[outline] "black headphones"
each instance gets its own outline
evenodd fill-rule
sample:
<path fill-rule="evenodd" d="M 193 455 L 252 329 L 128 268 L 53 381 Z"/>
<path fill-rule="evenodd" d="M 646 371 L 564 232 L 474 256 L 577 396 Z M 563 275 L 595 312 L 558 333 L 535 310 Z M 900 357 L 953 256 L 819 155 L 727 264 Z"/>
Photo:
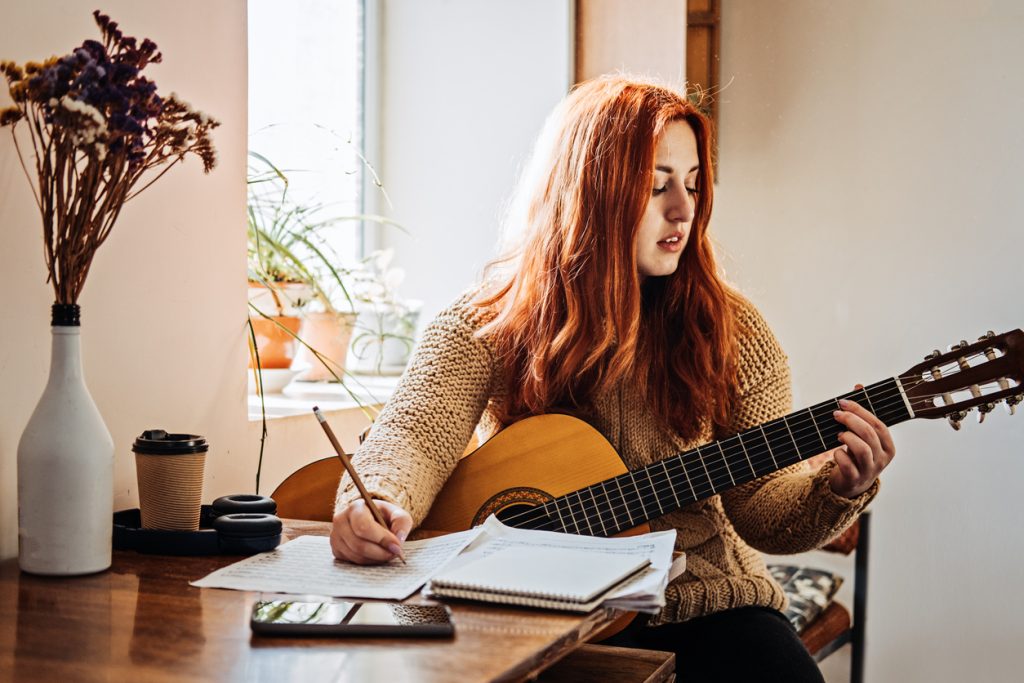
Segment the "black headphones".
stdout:
<path fill-rule="evenodd" d="M 142 553 L 172 555 L 254 554 L 275 549 L 281 542 L 282 522 L 276 515 L 276 502 L 269 497 L 246 494 L 237 494 L 218 498 L 210 506 L 202 505 L 200 513 L 200 529 L 196 531 L 174 531 L 141 528 L 141 514 L 138 508 L 114 512 L 113 547 L 119 550 L 135 550 Z"/>

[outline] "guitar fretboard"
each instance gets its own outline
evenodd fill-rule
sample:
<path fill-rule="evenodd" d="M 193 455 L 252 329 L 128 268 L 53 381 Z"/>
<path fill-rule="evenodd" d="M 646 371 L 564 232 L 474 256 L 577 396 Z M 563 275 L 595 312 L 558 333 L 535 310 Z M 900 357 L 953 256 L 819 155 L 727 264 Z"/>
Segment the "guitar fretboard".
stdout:
<path fill-rule="evenodd" d="M 912 418 L 898 379 L 890 378 L 864 388 L 815 405 L 731 436 L 556 498 L 537 508 L 538 515 L 526 515 L 516 526 L 552 529 L 569 533 L 598 536 L 610 536 L 634 527 L 667 513 L 756 479 L 841 445 L 837 435 L 847 429 L 834 419 L 833 411 L 839 408 L 838 399 L 852 399 L 871 411 L 889 427 Z"/>

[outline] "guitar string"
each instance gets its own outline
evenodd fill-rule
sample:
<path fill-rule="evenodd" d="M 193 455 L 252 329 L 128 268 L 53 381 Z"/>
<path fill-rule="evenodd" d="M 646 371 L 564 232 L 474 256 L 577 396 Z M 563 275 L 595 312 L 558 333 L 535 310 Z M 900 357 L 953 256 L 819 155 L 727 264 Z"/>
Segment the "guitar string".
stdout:
<path fill-rule="evenodd" d="M 685 464 L 682 457 L 684 455 L 689 455 L 693 459 L 697 459 L 701 461 L 707 474 L 708 489 L 701 488 L 701 492 L 698 494 L 692 485 L 692 483 L 687 475 L 688 482 L 692 491 L 698 497 L 694 500 L 699 500 L 710 494 L 714 494 L 716 490 L 716 484 L 720 474 L 724 471 L 729 472 L 729 480 L 734 483 L 735 481 L 728 466 L 728 455 L 726 455 L 723 442 L 732 439 L 736 439 L 739 446 L 743 449 L 744 445 L 739 435 L 734 435 L 717 441 L 720 445 L 723 457 L 722 461 L 723 467 L 714 467 L 715 476 L 713 477 L 707 467 L 700 449 L 711 444 L 705 444 L 685 454 L 670 457 L 659 462 L 664 464 L 665 470 L 668 477 L 668 488 L 663 487 L 659 490 L 654 484 L 650 473 L 648 473 L 648 486 L 651 490 L 647 493 L 641 492 L 640 487 L 634 483 L 634 488 L 637 493 L 637 499 L 645 510 L 644 503 L 648 497 L 653 497 L 658 506 L 659 510 L 663 512 L 663 508 L 660 504 L 660 498 L 667 491 L 671 490 L 674 499 L 678 500 L 678 496 L 673 485 L 672 479 L 672 475 L 667 472 L 667 464 L 671 461 L 674 467 L 678 467 L 683 471 L 676 474 L 677 478 L 680 473 L 685 474 Z M 811 444 L 815 441 L 821 439 L 821 434 L 816 424 L 817 420 L 814 415 L 814 410 L 819 409 L 827 409 L 831 410 L 831 404 L 837 400 L 833 399 L 828 401 L 817 404 L 801 411 L 796 411 L 796 413 L 807 412 L 815 424 L 813 426 L 818 435 L 819 439 L 814 439 L 812 434 L 810 434 L 810 428 L 806 429 L 807 435 L 799 430 L 795 433 L 791 432 L 794 444 L 797 450 L 798 459 L 791 463 L 787 463 L 779 467 L 765 435 L 765 445 L 768 449 L 764 449 L 755 444 L 751 444 L 750 450 L 744 450 L 744 454 L 755 471 L 751 473 L 757 474 L 753 467 L 753 459 L 750 458 L 750 452 L 754 451 L 758 464 L 767 464 L 769 458 L 776 467 L 769 471 L 781 469 L 806 459 L 807 458 L 798 457 L 801 449 L 796 438 L 796 433 L 800 433 L 800 438 L 803 439 L 807 436 L 811 437 L 810 441 L 804 443 L 806 445 Z M 590 514 L 585 503 L 582 502 L 581 491 L 590 491 L 593 498 L 593 488 L 599 484 L 595 484 L 590 486 L 571 492 L 559 497 L 555 500 L 548 502 L 557 504 L 557 499 L 565 499 L 569 514 L 575 526 L 580 529 L 579 523 L 575 520 L 575 514 L 572 508 L 572 504 L 567 497 L 576 492 L 580 507 L 580 511 L 584 516 L 589 528 L 593 531 L 593 526 L 590 522 L 589 518 Z M 884 394 L 875 397 L 876 401 L 881 407 L 872 406 L 877 412 L 881 412 L 886 409 L 903 403 L 904 397 L 901 395 L 897 386 L 894 390 L 886 390 L 888 395 Z M 901 378 L 904 389 L 910 389 L 920 384 L 935 380 L 922 374 L 923 375 L 905 375 Z M 505 522 L 512 522 L 520 520 L 520 518 L 531 513 L 539 512 L 545 520 L 550 520 L 554 523 L 553 517 L 546 513 L 547 503 L 542 506 L 535 507 L 525 512 L 519 513 L 506 519 Z M 619 506 L 614 502 L 612 497 L 604 486 L 604 482 L 598 482 L 602 486 L 602 490 L 604 497 L 610 505 L 609 510 L 612 516 L 613 525 L 617 527 L 620 526 L 617 521 L 615 513 Z M 934 400 L 939 394 L 933 394 L 930 398 L 926 396 L 922 397 L 917 397 L 910 402 L 916 403 L 917 410 L 929 407 L 935 407 Z M 951 361 L 942 365 L 949 365 L 954 374 L 962 371 L 958 363 Z M 857 393 L 862 392 L 870 399 L 866 389 L 859 389 L 839 397 L 854 397 Z M 621 493 L 621 488 L 620 493 L 621 507 L 626 509 L 627 513 L 631 515 L 629 512 L 629 503 Z M 983 352 L 977 352 L 965 357 L 969 360 L 982 357 Z M 994 384 L 991 381 L 977 385 L 983 388 Z M 727 488 L 723 485 L 727 483 L 723 480 L 718 488 Z M 603 518 L 599 516 L 598 520 L 604 528 Z M 646 469 L 636 470 L 636 472 L 647 471 Z M 829 426 L 826 422 L 826 431 L 829 431 Z M 730 449 L 734 448 L 736 444 L 730 445 Z M 739 451 L 735 451 L 734 455 L 738 456 Z M 761 448 L 764 450 L 758 451 L 754 449 Z M 635 471 L 627 474 L 635 475 Z M 652 466 L 656 466 L 659 463 L 653 463 Z M 827 447 L 824 452 L 831 450 Z M 844 431 L 840 426 L 839 431 Z M 887 382 L 890 380 L 884 380 L 881 382 Z M 764 425 L 760 425 L 763 431 Z M 767 452 L 768 458 L 764 457 Z M 831 429 L 836 429 L 833 425 Z M 600 509 L 598 513 L 600 516 Z"/>
<path fill-rule="evenodd" d="M 730 484 L 735 481 L 729 466 L 729 455 L 725 451 L 725 441 L 733 440 L 737 442 L 728 446 L 735 460 L 743 464 L 739 457 L 742 452 L 756 474 L 756 470 L 753 466 L 754 460 L 759 465 L 766 465 L 770 462 L 775 466 L 770 471 L 786 467 L 806 459 L 798 455 L 807 447 L 812 447 L 815 442 L 820 442 L 822 435 L 817 425 L 817 418 L 814 414 L 815 410 L 831 410 L 837 399 L 833 399 L 794 413 L 807 413 L 815 424 L 810 427 L 792 433 L 794 445 L 797 450 L 798 459 L 780 465 L 776 460 L 765 435 L 764 446 L 753 442 L 747 449 L 738 434 L 717 441 L 722 448 L 722 458 L 712 462 L 712 468 L 708 469 L 704 456 L 700 451 L 711 443 L 702 445 L 686 453 L 673 456 L 659 462 L 664 464 L 668 486 L 656 487 L 650 473 L 647 473 L 649 491 L 644 492 L 634 481 L 634 489 L 637 495 L 633 500 L 637 500 L 645 511 L 648 506 L 653 510 L 655 503 L 663 515 L 663 507 L 660 503 L 662 498 L 667 498 L 666 493 L 671 491 L 673 498 L 678 501 L 678 494 L 672 480 L 674 476 L 677 484 L 681 483 L 681 475 L 686 476 L 692 493 L 697 496 L 696 501 L 715 493 L 717 489 L 731 488 Z M 607 508 L 612 517 L 613 527 L 626 528 L 618 523 L 616 513 L 623 508 L 632 519 L 629 507 L 629 501 L 620 493 L 620 503 L 615 503 L 613 497 L 603 485 L 603 482 L 571 492 L 557 498 L 565 500 L 569 515 L 578 530 L 583 530 L 575 517 L 576 511 L 568 497 L 575 493 L 579 502 L 579 511 L 583 516 L 588 528 L 593 532 L 595 525 L 591 521 L 593 509 L 589 509 L 580 494 L 589 490 L 594 495 L 594 487 L 601 483 L 603 496 L 609 504 Z M 707 483 L 706 488 L 700 481 L 699 494 L 685 471 L 686 465 L 682 455 L 688 455 L 690 459 L 703 461 Z M 882 394 L 873 395 L 876 412 L 882 412 L 904 402 L 898 388 L 885 390 Z M 505 519 L 505 523 L 515 523 L 523 520 L 521 518 L 532 513 L 539 513 L 543 519 L 555 521 L 546 510 L 547 503 L 524 512 L 518 513 Z M 916 408 L 932 407 L 935 405 L 925 397 L 915 399 Z M 837 422 L 835 426 L 826 423 L 826 431 L 835 430 L 837 434 L 845 428 Z M 860 389 L 837 398 L 853 397 L 860 392 L 871 398 L 865 389 Z M 904 388 L 915 386 L 929 380 L 921 379 L 913 382 L 904 382 Z M 604 528 L 604 520 L 600 515 L 602 511 L 598 508 L 597 522 Z M 679 470 L 673 475 L 667 471 L 669 464 Z M 721 476 L 723 472 L 727 472 L 728 480 Z M 642 469 L 628 474 L 634 474 L 646 471 Z M 993 385 L 992 381 L 979 386 Z M 557 500 L 547 502 L 557 505 Z M 716 466 L 716 461 L 721 462 L 721 466 Z M 759 425 L 763 430 L 766 425 Z M 652 463 L 653 467 L 660 463 Z M 830 447 L 821 452 L 827 452 Z M 776 424 L 773 428 L 780 428 Z M 684 494 L 685 499 L 690 497 Z"/>
<path fill-rule="evenodd" d="M 565 494 L 543 505 L 509 517 L 502 521 L 509 523 L 515 523 L 521 521 L 523 516 L 539 513 L 546 519 L 554 519 L 550 514 L 546 512 L 546 506 L 551 503 L 558 505 L 558 500 L 564 500 L 568 509 L 568 514 L 577 530 L 582 531 L 583 527 L 576 518 L 576 511 L 569 497 L 575 493 L 579 502 L 579 512 L 583 517 L 583 521 L 587 522 L 587 526 L 592 532 L 595 525 L 590 523 L 591 514 L 592 510 L 582 501 L 581 492 L 592 488 L 588 486 Z M 667 458 L 659 462 L 667 463 L 671 462 L 673 467 L 678 467 L 681 471 L 676 473 L 676 477 L 683 473 L 686 477 L 696 501 L 702 499 L 706 494 L 715 492 L 715 482 L 719 477 L 711 475 L 711 470 L 707 470 L 706 463 L 704 463 L 707 474 L 708 487 L 700 486 L 700 492 L 695 488 L 692 481 L 686 473 L 683 457 L 688 455 L 690 459 L 703 461 L 700 450 L 710 442 L 688 452 Z M 633 479 L 633 488 L 636 492 L 636 496 L 631 499 L 639 502 L 645 512 L 648 506 L 643 503 L 656 503 L 660 500 L 659 495 L 671 491 L 677 498 L 675 488 L 672 484 L 671 474 L 667 485 L 669 486 L 656 489 L 649 475 L 648 480 L 650 491 L 644 493 Z M 815 442 L 819 440 L 820 431 L 815 424 L 802 430 L 791 431 L 793 438 L 794 445 L 797 449 L 797 455 Z M 632 513 L 629 506 L 630 500 L 620 493 L 619 499 L 621 503 L 616 503 L 606 491 L 604 496 L 608 501 L 613 521 L 617 519 L 617 512 L 623 509 L 632 521 Z M 756 460 L 759 465 L 767 465 L 769 460 L 774 461 L 769 449 L 764 451 L 763 446 L 760 451 L 754 449 L 754 443 L 746 452 L 747 457 L 752 461 Z M 882 406 L 879 412 L 903 402 L 898 390 L 888 390 L 888 396 L 877 402 Z M 718 441 L 723 447 L 724 464 L 721 468 L 713 467 L 715 474 L 719 475 L 728 469 L 728 457 L 725 453 L 723 442 L 735 439 L 742 449 L 742 442 L 736 434 Z M 814 415 L 814 410 L 828 406 L 831 411 L 831 405 L 836 399 L 815 405 L 796 413 L 807 413 L 816 424 L 817 420 Z M 643 469 L 618 475 L 623 477 L 646 471 Z M 791 465 L 804 459 L 799 458 L 791 463 L 787 462 L 783 467 Z M 599 523 L 603 522 L 600 516 L 600 512 L 598 508 L 598 518 Z M 730 444 L 729 448 L 734 449 L 737 444 Z M 864 390 L 856 390 L 850 395 L 858 393 Z M 613 526 L 620 526 L 616 520 Z M 734 455 L 739 455 L 740 451 L 735 451 Z M 658 509 L 663 509 L 659 502 Z M 655 506 L 651 505 L 652 511 Z M 685 493 L 684 497 L 689 498 Z M 803 441 L 803 447 L 800 446 Z M 764 457 L 767 453 L 768 457 Z"/>
<path fill-rule="evenodd" d="M 633 500 L 639 501 L 643 509 L 646 510 L 644 503 L 651 503 L 651 497 L 658 506 L 660 513 L 664 515 L 664 510 L 660 503 L 661 497 L 663 497 L 666 491 L 671 490 L 674 499 L 682 505 L 678 500 L 678 496 L 672 482 L 673 475 L 667 472 L 667 465 L 666 467 L 666 473 L 669 477 L 668 482 L 668 488 L 663 487 L 660 489 L 656 488 L 650 475 L 648 475 L 648 487 L 650 490 L 646 493 L 641 491 L 639 486 L 633 485 L 638 495 Z M 592 509 L 588 509 L 587 505 L 583 502 L 580 492 L 592 489 L 598 485 L 596 484 L 573 492 L 571 492 L 559 498 L 565 499 L 569 516 L 577 530 L 582 531 L 582 527 L 576 518 L 575 511 L 572 503 L 567 497 L 575 492 L 580 505 L 579 513 L 583 516 L 588 528 L 593 532 L 596 525 L 591 522 L 591 517 Z M 614 531 L 636 525 L 635 524 L 625 525 L 620 525 L 615 514 L 619 507 L 623 507 L 627 510 L 627 514 L 631 516 L 629 504 L 625 497 L 620 495 L 621 506 L 617 505 L 611 496 L 607 493 L 607 488 L 602 488 L 605 498 L 609 504 L 606 508 L 610 513 Z M 543 526 L 554 525 L 554 519 L 544 512 L 546 506 L 541 506 L 516 515 L 508 518 L 504 521 L 518 521 L 524 516 L 531 516 L 535 519 L 539 519 L 544 521 Z M 708 488 L 701 487 L 699 495 L 694 488 L 694 494 L 698 497 L 693 500 L 699 500 L 716 493 L 716 484 L 719 489 L 730 488 L 729 483 L 723 477 L 721 483 L 717 480 L 721 477 L 711 477 L 709 472 L 708 483 Z M 653 463 L 651 467 L 655 467 L 662 462 L 667 463 L 672 462 L 673 467 L 681 470 L 674 475 L 681 482 L 680 474 L 685 474 L 685 467 L 681 455 L 671 457 L 657 463 Z M 751 451 L 755 453 L 754 459 L 760 464 L 767 464 L 769 458 L 775 466 L 777 464 L 768 447 L 768 458 L 763 457 L 765 452 L 763 449 L 755 452 L 753 443 L 747 453 L 748 457 Z M 699 449 L 711 444 L 705 444 L 698 448 L 685 454 L 690 456 L 694 459 L 702 459 L 702 454 L 699 453 Z M 723 449 L 723 455 L 726 459 L 724 468 L 715 468 L 716 475 L 720 475 L 722 471 L 728 470 L 727 457 Z M 902 397 L 897 401 L 886 401 L 883 408 L 890 408 L 894 405 L 902 402 Z M 598 508 L 598 522 L 604 530 L 605 529 L 604 518 L 601 514 L 601 510 Z M 831 401 L 806 409 L 813 414 L 813 410 L 820 407 L 828 406 Z M 807 458 L 799 457 L 792 462 L 787 462 L 783 467 L 792 465 Z M 927 400 L 922 401 L 918 400 L 918 407 L 919 409 L 928 405 Z M 812 444 L 817 440 L 811 435 L 810 441 L 805 441 L 804 445 Z M 991 381 L 980 386 L 984 386 L 993 385 Z M 736 457 L 740 451 L 736 451 L 732 454 Z M 728 437 L 722 441 L 735 438 L 735 434 L 733 437 Z M 630 474 L 634 474 L 644 470 L 637 470 Z M 781 467 L 775 467 L 770 470 L 781 469 Z M 688 499 L 687 504 L 694 502 Z M 730 449 L 736 448 L 733 444 Z M 652 518 L 657 515 L 652 515 L 648 518 Z M 843 430 L 840 428 L 836 433 Z M 793 444 L 797 445 L 795 439 Z M 734 481 L 731 476 L 729 480 Z M 741 446 L 742 441 L 738 440 Z M 796 448 L 800 449 L 799 444 Z M 600 483 L 603 487 L 603 482 Z M 591 494 L 593 497 L 593 490 Z"/>
<path fill-rule="evenodd" d="M 661 503 L 662 498 L 667 498 L 667 493 L 671 492 L 674 499 L 678 499 L 677 489 L 673 484 L 673 478 L 680 485 L 684 477 L 696 501 L 712 495 L 719 489 L 730 488 L 729 484 L 733 480 L 732 476 L 722 477 L 722 473 L 728 471 L 728 456 L 725 452 L 726 446 L 731 451 L 734 459 L 741 463 L 746 458 L 753 464 L 769 466 L 771 462 L 770 471 L 791 465 L 806 459 L 799 457 L 799 453 L 814 447 L 815 442 L 821 443 L 820 429 L 813 427 L 793 433 L 793 440 L 798 459 L 778 464 L 766 442 L 764 446 L 756 447 L 753 443 L 744 450 L 742 440 L 736 435 L 718 441 L 723 448 L 722 452 L 721 467 L 715 467 L 715 461 L 710 469 L 700 450 L 710 443 L 703 445 L 684 454 L 673 456 L 662 461 L 667 467 L 671 462 L 671 467 L 677 470 L 674 474 L 668 473 L 667 486 L 657 487 L 649 474 L 646 487 L 636 483 L 635 475 L 641 472 L 646 472 L 646 468 L 632 472 L 634 485 L 635 496 L 629 500 L 620 495 L 620 502 L 616 503 L 611 496 L 605 495 L 613 523 L 613 527 L 620 527 L 616 513 L 623 509 L 632 522 L 633 518 L 630 502 L 639 502 L 644 513 L 657 509 L 663 515 L 664 509 Z M 585 487 L 560 497 L 565 500 L 571 519 L 579 532 L 584 530 L 576 516 L 579 511 L 588 529 L 593 532 L 595 525 L 591 520 L 594 509 L 583 502 L 579 492 L 592 487 Z M 706 478 L 690 477 L 686 471 L 686 460 L 703 462 L 703 469 L 707 474 Z M 808 412 L 815 421 L 814 410 L 830 404 L 826 403 L 814 406 L 801 412 Z M 573 493 L 577 494 L 579 509 L 574 509 L 574 505 L 569 498 Z M 600 508 L 596 508 L 597 520 L 604 527 Z M 896 404 L 889 400 L 879 412 Z M 637 516 L 651 518 L 658 515 L 641 514 L 638 510 Z M 684 498 L 688 498 L 687 503 L 692 502 L 686 493 L 684 485 Z M 736 440 L 736 443 L 726 445 L 724 441 Z M 695 468 L 695 472 L 698 476 L 702 468 Z M 706 479 L 706 484 L 700 479 Z M 825 431 L 828 433 L 828 424 Z M 697 484 L 693 485 L 696 478 Z M 841 427 L 837 421 L 836 425 Z"/>
<path fill-rule="evenodd" d="M 669 475 L 668 488 L 662 487 L 660 490 L 654 487 L 653 481 L 648 474 L 648 488 L 651 490 L 645 493 L 641 491 L 639 486 L 633 484 L 638 496 L 633 499 L 639 501 L 644 510 L 646 510 L 645 502 L 651 503 L 650 498 L 655 498 L 653 502 L 657 503 L 660 511 L 663 511 L 660 501 L 660 496 L 664 496 L 665 492 L 671 490 L 674 498 L 678 498 L 672 484 L 671 475 Z M 579 512 L 583 515 L 589 529 L 593 532 L 594 526 L 591 522 L 591 516 L 587 506 L 582 500 L 580 493 L 593 487 L 585 487 L 577 491 L 574 491 L 559 497 L 565 500 L 570 518 L 578 530 L 582 531 L 582 527 L 576 519 L 573 504 L 567 497 L 576 492 L 580 507 Z M 673 467 L 678 467 L 683 472 L 677 472 L 675 476 L 677 477 L 681 474 L 685 474 L 685 465 L 681 456 L 687 455 L 694 459 L 703 459 L 699 449 L 711 444 L 705 444 L 689 452 L 668 458 L 663 461 L 658 461 L 666 463 L 672 462 Z M 625 508 L 630 517 L 629 503 L 624 496 L 620 495 L 621 505 L 616 504 L 605 488 L 604 490 L 604 497 L 610 505 L 609 511 L 612 515 L 613 527 L 625 528 L 617 522 L 617 518 L 615 514 L 619 507 Z M 768 460 L 772 460 L 773 464 L 777 464 L 771 453 L 769 447 L 766 452 L 763 447 L 759 450 L 754 450 L 756 444 L 752 444 L 750 449 L 746 452 L 748 457 L 754 451 L 754 457 L 758 462 L 758 464 L 767 464 Z M 693 493 L 698 497 L 694 500 L 699 500 L 709 495 L 713 495 L 716 490 L 715 486 L 719 477 L 711 477 L 710 472 L 707 480 L 709 485 L 706 489 L 702 484 L 700 494 L 693 488 Z M 519 521 L 522 516 L 532 513 L 540 513 L 541 517 L 546 520 L 551 520 L 554 524 L 554 519 L 545 512 L 547 506 L 541 506 L 505 519 L 506 522 Z M 891 400 L 882 399 L 880 402 L 877 397 L 875 402 L 881 405 L 879 413 L 902 402 L 902 396 Z M 798 412 L 807 412 L 814 419 L 814 410 L 827 408 L 831 409 L 831 405 L 834 400 L 830 400 Z M 810 440 L 804 440 L 804 447 L 812 444 L 818 440 L 810 433 L 810 429 L 806 429 L 806 434 L 800 431 L 801 439 L 810 436 Z M 725 457 L 724 468 L 715 468 L 716 475 L 720 475 L 723 471 L 728 470 L 728 458 L 723 450 L 722 452 Z M 916 401 L 918 410 L 929 405 L 927 398 L 923 400 L 919 399 Z M 737 439 L 738 444 L 742 447 L 742 441 L 734 435 L 720 441 L 733 439 Z M 727 488 L 727 483 L 722 477 L 722 482 L 718 484 L 719 488 Z M 798 457 L 798 459 L 792 462 L 787 462 L 783 467 L 791 465 L 804 459 Z M 802 449 L 797 441 L 794 437 L 794 444 L 798 449 L 797 454 Z M 600 515 L 600 510 L 598 510 L 598 520 L 604 528 L 603 519 Z M 891 398 L 894 393 L 898 394 L 898 388 L 896 392 L 888 391 L 889 396 L 886 398 Z M 855 394 L 864 390 L 856 390 L 849 395 Z M 737 456 L 740 451 L 735 451 L 732 455 Z M 735 443 L 728 448 L 734 449 L 736 445 Z M 629 474 L 634 474 L 644 470 L 638 470 Z M 989 382 L 982 386 L 986 386 L 993 383 Z M 768 457 L 763 457 L 767 451 Z M 841 426 L 838 431 L 842 431 Z M 828 425 L 825 426 L 827 431 Z M 658 463 L 653 464 L 655 467 Z M 536 518 L 536 514 L 532 515 Z M 692 502 L 688 500 L 687 503 Z"/>

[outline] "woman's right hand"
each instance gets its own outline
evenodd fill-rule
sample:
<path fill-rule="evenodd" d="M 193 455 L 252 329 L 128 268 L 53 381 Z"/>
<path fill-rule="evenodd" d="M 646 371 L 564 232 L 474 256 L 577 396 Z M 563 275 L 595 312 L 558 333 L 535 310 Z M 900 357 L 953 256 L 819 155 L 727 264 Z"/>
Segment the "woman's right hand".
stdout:
<path fill-rule="evenodd" d="M 359 499 L 351 503 L 335 514 L 330 538 L 331 547 L 335 558 L 362 565 L 386 563 L 400 554 L 402 544 L 412 529 L 412 519 L 408 512 L 393 503 L 377 500 L 373 500 L 389 528 L 385 528 L 376 522 L 373 515 L 363 500 Z"/>

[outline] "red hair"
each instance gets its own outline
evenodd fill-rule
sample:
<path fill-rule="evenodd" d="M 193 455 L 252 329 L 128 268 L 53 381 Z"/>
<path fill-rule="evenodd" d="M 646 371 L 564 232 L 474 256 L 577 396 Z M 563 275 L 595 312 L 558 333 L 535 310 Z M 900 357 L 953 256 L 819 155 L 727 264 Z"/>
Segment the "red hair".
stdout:
<path fill-rule="evenodd" d="M 695 438 L 709 422 L 725 426 L 736 377 L 733 340 L 736 296 L 720 278 L 707 232 L 713 197 L 710 121 L 681 94 L 653 83 L 618 76 L 595 79 L 577 86 L 554 114 L 541 138 L 550 148 L 534 159 L 536 183 L 521 186 L 523 209 L 513 228 L 525 231 L 517 252 L 492 264 L 515 264 L 475 302 L 496 315 L 478 334 L 488 337 L 506 374 L 505 393 L 494 407 L 505 424 L 536 413 L 584 410 L 601 393 L 624 379 L 636 386 L 657 418 L 687 439 Z M 699 161 L 695 213 L 687 245 L 675 274 L 640 280 L 635 255 L 635 241 L 641 218 L 651 196 L 657 141 L 668 122 L 686 120 L 696 136 Z"/>

